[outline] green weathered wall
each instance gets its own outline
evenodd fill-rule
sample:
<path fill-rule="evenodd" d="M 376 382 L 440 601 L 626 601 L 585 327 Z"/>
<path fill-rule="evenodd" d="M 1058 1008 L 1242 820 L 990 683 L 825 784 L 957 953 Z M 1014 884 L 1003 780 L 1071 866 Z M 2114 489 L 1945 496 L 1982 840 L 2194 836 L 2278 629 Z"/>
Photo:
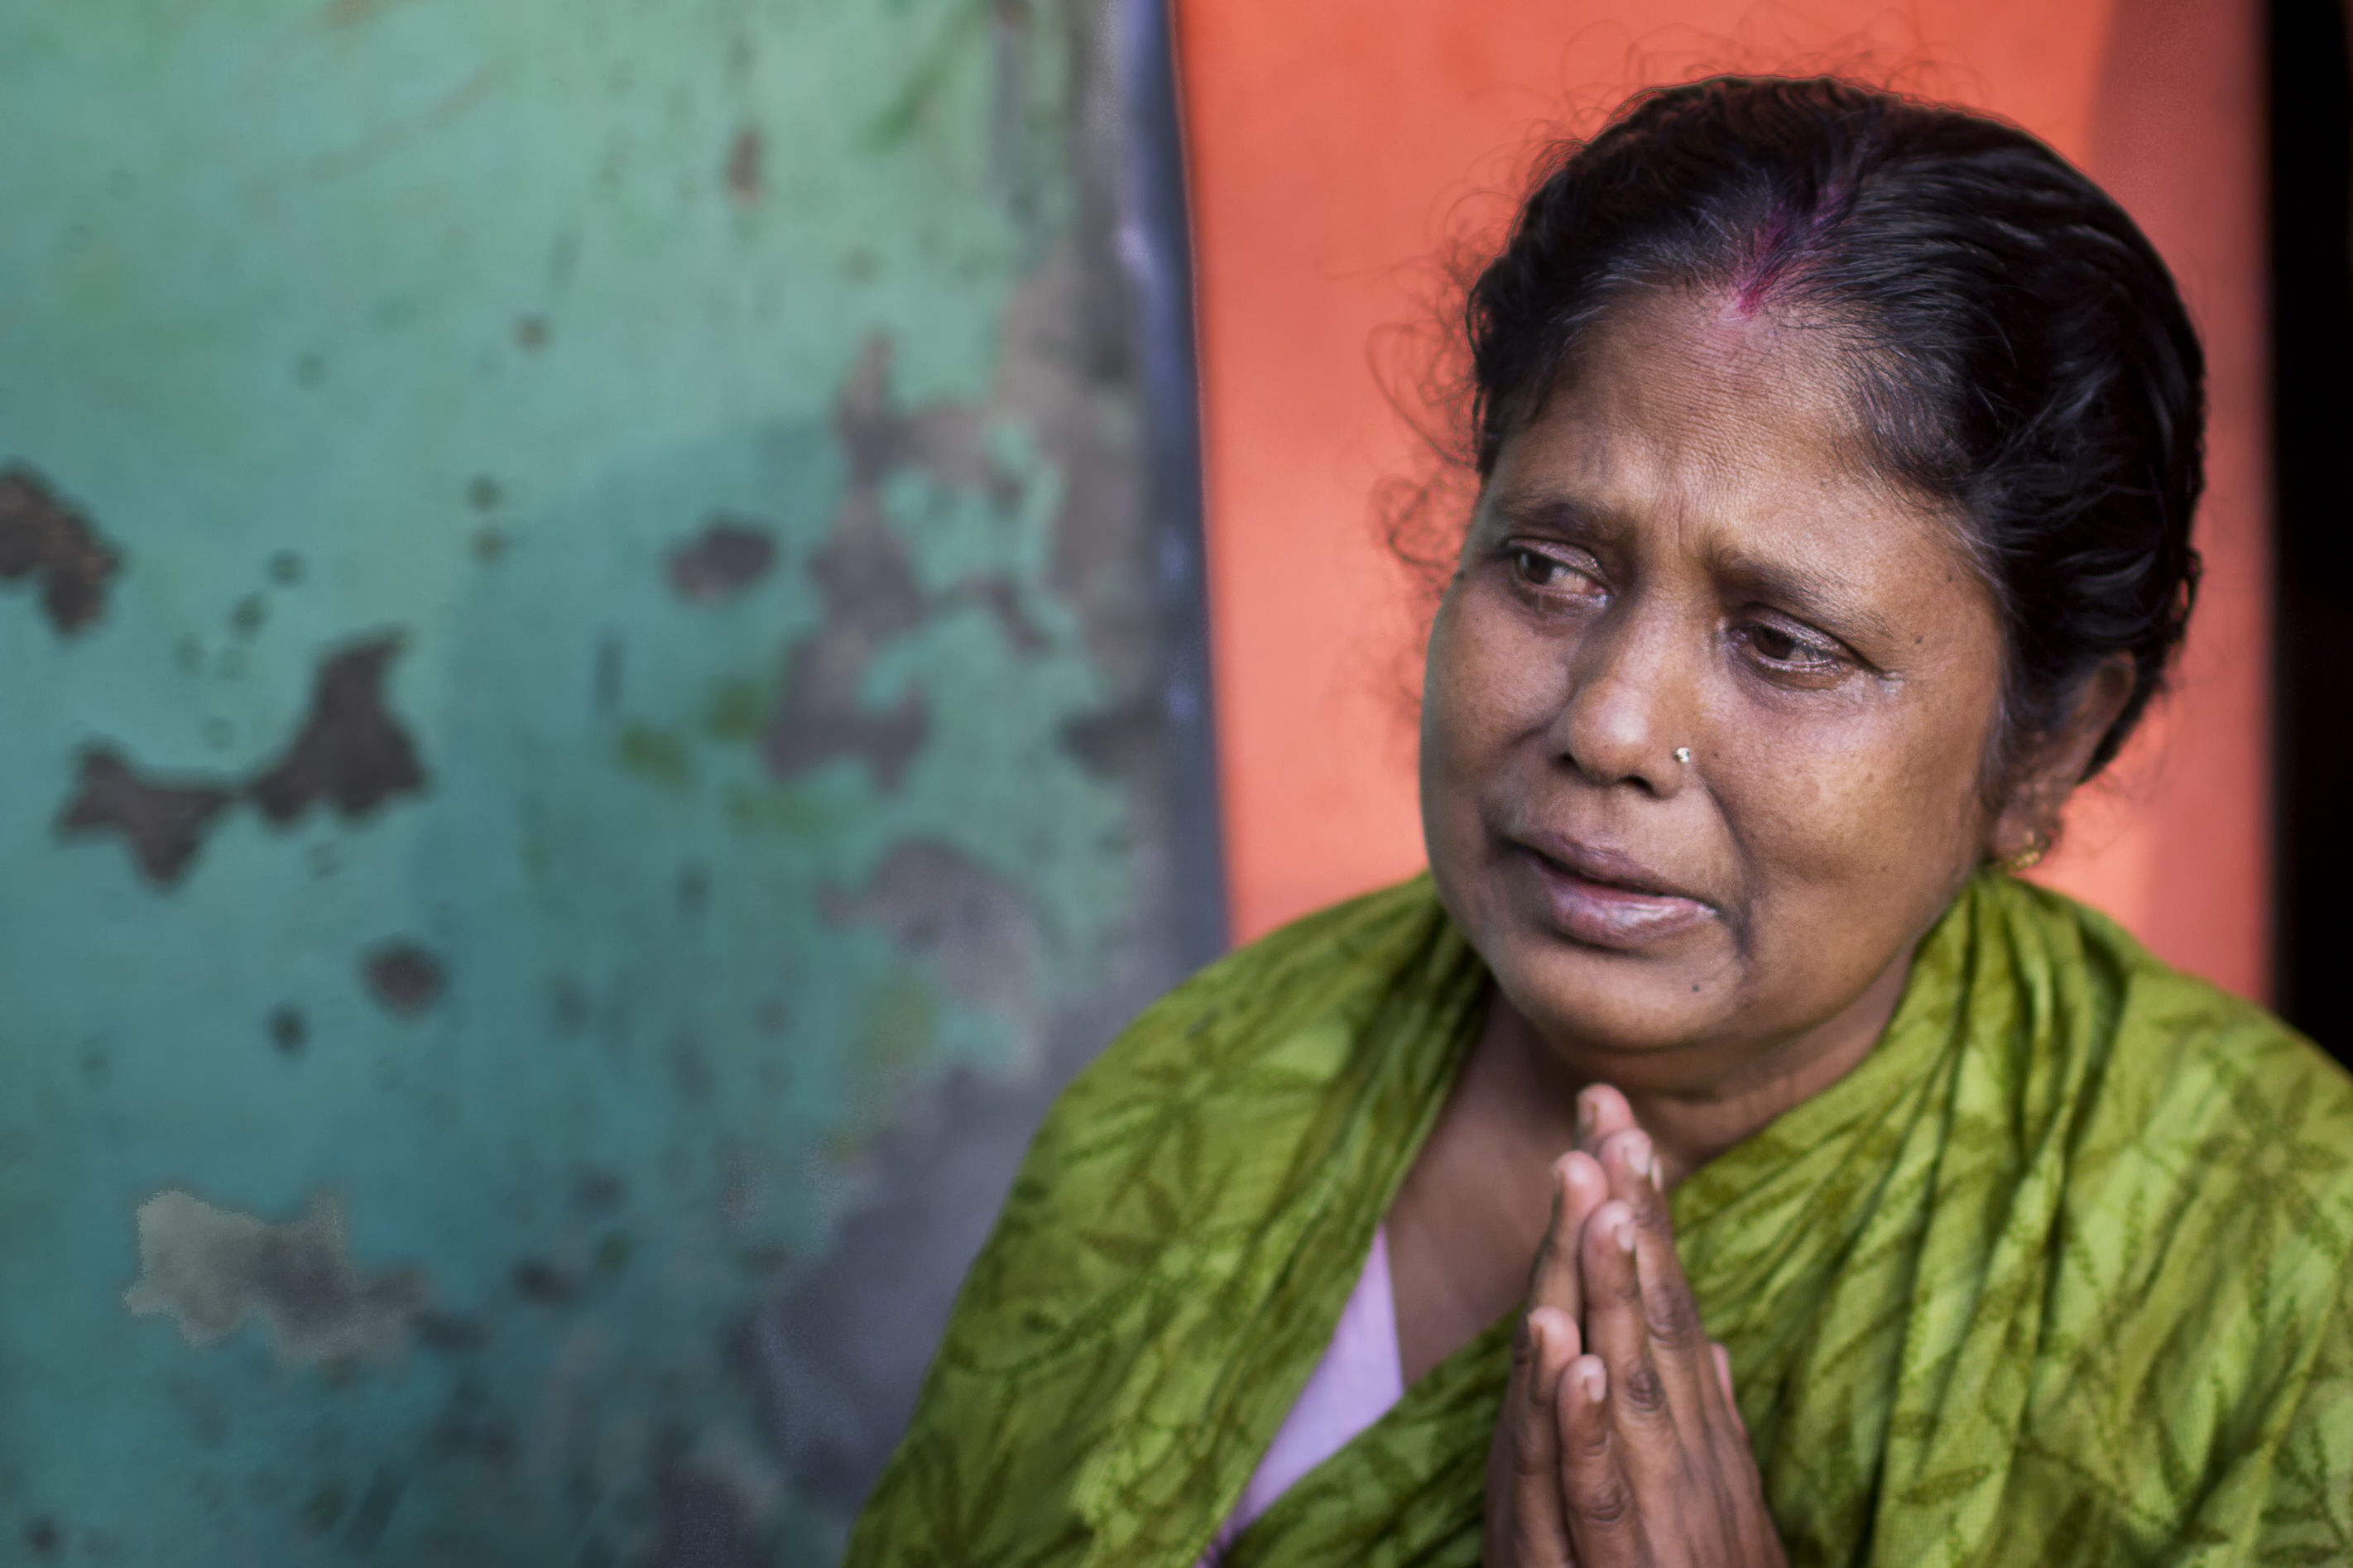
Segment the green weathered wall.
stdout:
<path fill-rule="evenodd" d="M 952 1288 L 1050 1087 L 1173 971 L 1151 581 L 1142 525 L 1093 6 L 1072 0 L 0 0 L 0 1560 L 185 1564 L 822 1563 L 901 1418 Z"/>

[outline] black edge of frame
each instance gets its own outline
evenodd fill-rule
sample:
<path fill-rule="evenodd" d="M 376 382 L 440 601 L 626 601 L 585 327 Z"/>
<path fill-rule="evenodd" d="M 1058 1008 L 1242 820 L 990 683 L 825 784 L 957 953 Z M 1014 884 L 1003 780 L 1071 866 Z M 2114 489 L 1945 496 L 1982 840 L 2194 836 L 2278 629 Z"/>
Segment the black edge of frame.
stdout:
<path fill-rule="evenodd" d="M 2346 698 L 2353 671 L 2353 68 L 2349 68 L 2344 0 L 2269 0 L 2268 74 L 2275 562 L 2274 574 L 2275 999 L 2285 1018 L 2353 1066 L 2353 993 L 2343 952 L 2353 927 L 2344 890 L 2353 880 L 2353 814 L 2346 811 L 2347 780 L 2353 777 L 2353 717 Z"/>

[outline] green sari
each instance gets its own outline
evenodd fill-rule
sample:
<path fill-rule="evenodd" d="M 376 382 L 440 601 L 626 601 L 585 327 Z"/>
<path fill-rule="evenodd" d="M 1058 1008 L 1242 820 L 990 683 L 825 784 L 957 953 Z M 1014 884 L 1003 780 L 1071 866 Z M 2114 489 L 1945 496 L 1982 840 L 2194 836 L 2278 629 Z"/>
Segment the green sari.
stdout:
<path fill-rule="evenodd" d="M 1699 1171 L 1672 1194 L 1682 1258 L 1712 1335 L 1726 1343 L 1772 1513 L 1795 1564 L 2353 1563 L 2353 1338 L 2346 1288 L 2353 1242 L 2353 1082 L 2263 1011 L 2164 967 L 2103 916 L 2006 877 L 1976 879 L 1921 945 L 1900 1007 L 1875 1051 L 1848 1076 Z M 1036 1139 L 994 1235 L 970 1273 L 909 1432 L 852 1535 L 850 1564 L 1189 1564 L 1219 1527 L 1323 1352 L 1381 1218 L 1440 1110 L 1482 1014 L 1487 977 L 1422 879 L 1304 920 L 1225 960 L 1154 1005 L 1065 1094 Z M 1479 1556 L 1484 1454 L 1507 1373 L 1509 1322 L 1498 1324 L 1412 1386 L 1387 1415 L 1292 1489 L 1235 1542 L 1229 1564 L 1474 1563 Z"/>

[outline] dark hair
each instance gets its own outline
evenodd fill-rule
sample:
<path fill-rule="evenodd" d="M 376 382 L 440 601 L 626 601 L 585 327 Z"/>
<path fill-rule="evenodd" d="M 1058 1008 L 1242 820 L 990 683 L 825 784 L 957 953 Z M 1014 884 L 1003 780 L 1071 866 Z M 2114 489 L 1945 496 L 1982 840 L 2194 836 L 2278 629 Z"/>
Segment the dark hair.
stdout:
<path fill-rule="evenodd" d="M 1669 290 L 1729 291 L 1740 305 L 1831 327 L 1838 332 L 1876 470 L 1958 514 L 1968 547 L 1999 605 L 2007 641 L 2001 715 L 1986 784 L 1995 793 L 2063 718 L 2089 674 L 2116 653 L 2131 658 L 2131 697 L 2092 755 L 2085 778 L 2109 762 L 2154 695 L 2182 637 L 2200 568 L 2189 531 L 2202 485 L 2203 353 L 2171 278 L 2152 246 L 2114 201 L 2048 147 L 2016 127 L 1838 80 L 1721 78 L 1641 94 L 1589 142 L 1559 145 L 1467 300 L 1475 465 L 1483 481 L 1507 436 L 1539 410 L 1592 328 L 1635 294 Z"/>

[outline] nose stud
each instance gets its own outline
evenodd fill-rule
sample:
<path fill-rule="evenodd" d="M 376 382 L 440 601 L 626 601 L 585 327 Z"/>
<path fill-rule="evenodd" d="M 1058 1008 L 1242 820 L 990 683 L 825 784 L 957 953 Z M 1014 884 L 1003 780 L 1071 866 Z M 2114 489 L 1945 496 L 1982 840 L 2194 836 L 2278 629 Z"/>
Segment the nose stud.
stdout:
<path fill-rule="evenodd" d="M 1679 764 L 1687 765 L 1690 762 L 1692 753 L 1688 747 L 1677 747 L 1672 753 L 1673 758 Z"/>

